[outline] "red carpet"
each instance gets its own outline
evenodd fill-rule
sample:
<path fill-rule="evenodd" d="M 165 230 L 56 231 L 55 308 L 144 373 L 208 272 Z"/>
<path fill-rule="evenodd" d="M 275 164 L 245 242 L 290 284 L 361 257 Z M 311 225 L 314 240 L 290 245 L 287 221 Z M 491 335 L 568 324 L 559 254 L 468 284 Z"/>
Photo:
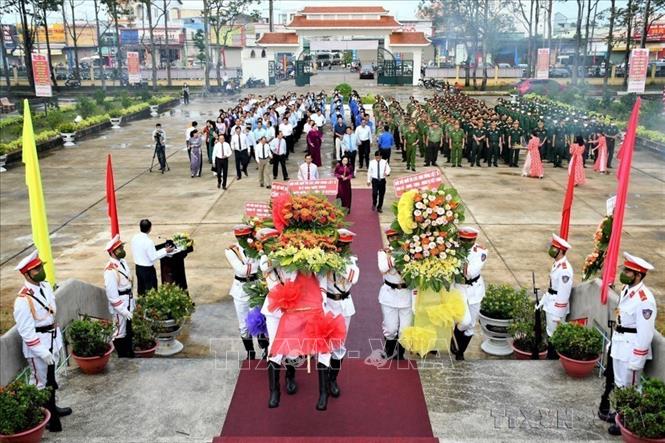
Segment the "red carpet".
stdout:
<path fill-rule="evenodd" d="M 350 229 L 356 233 L 353 249 L 358 258 L 361 275 L 358 283 L 352 290 L 356 313 L 352 318 L 347 343 L 350 355 L 345 359 L 338 380 L 343 393 L 338 399 L 330 398 L 327 411 L 316 411 L 315 406 L 318 396 L 318 381 L 313 360 L 310 375 L 304 367 L 297 372 L 298 392 L 292 396 L 286 395 L 283 386 L 280 407 L 268 409 L 268 382 L 264 363 L 245 367 L 240 373 L 220 437 L 214 438 L 216 443 L 255 442 L 330 442 L 342 440 L 348 442 L 435 442 L 417 369 L 409 364 L 380 368 L 364 363 L 371 350 L 382 349 L 381 313 L 377 298 L 382 276 L 377 269 L 376 252 L 382 247 L 381 232 L 377 214 L 371 211 L 371 190 L 354 190 Z"/>

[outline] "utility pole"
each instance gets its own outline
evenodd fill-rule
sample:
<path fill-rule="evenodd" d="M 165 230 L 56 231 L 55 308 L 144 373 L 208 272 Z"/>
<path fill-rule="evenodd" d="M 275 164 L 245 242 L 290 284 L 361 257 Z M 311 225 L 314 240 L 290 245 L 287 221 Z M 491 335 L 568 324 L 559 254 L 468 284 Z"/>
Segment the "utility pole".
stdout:
<path fill-rule="evenodd" d="M 163 0 L 164 22 L 164 32 L 165 48 L 167 56 L 167 86 L 170 87 L 172 86 L 171 71 L 171 57 L 170 50 L 168 44 L 168 19 L 167 0 Z"/>
<path fill-rule="evenodd" d="M 273 12 L 274 14 L 273 5 L 273 0 L 269 0 L 269 31 L 272 32 L 273 32 L 273 25 L 274 27 L 273 19 L 274 21 Z"/>

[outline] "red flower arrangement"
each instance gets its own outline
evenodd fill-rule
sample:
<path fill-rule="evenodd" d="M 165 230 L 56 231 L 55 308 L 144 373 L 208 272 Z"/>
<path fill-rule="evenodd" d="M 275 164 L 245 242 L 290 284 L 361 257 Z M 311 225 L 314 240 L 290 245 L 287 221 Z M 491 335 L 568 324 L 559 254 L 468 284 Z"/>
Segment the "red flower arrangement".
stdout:
<path fill-rule="evenodd" d="M 273 201 L 273 219 L 275 226 L 280 232 L 287 227 L 291 228 L 310 229 L 316 229 L 324 227 L 331 227 L 338 228 L 343 226 L 344 214 L 343 210 L 320 195 L 310 194 L 298 196 L 282 194 Z"/>

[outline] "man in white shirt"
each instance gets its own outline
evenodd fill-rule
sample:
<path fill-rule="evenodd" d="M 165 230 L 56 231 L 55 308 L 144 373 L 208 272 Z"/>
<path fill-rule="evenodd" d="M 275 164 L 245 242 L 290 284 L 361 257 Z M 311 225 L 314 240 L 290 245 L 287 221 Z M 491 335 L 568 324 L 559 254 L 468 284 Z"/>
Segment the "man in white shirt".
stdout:
<path fill-rule="evenodd" d="M 356 127 L 355 133 L 358 141 L 359 151 L 359 170 L 362 169 L 364 164 L 369 165 L 370 162 L 369 157 L 370 153 L 371 133 L 371 128 L 367 124 L 367 120 L 363 119 L 360 126 Z"/>
<path fill-rule="evenodd" d="M 264 188 L 264 184 L 269 190 L 271 187 L 271 179 L 268 166 L 272 158 L 271 148 L 267 141 L 265 136 L 262 136 L 255 148 L 255 159 L 258 165 L 260 186 Z"/>
<path fill-rule="evenodd" d="M 246 134 L 242 133 L 240 126 L 236 126 L 235 131 L 231 136 L 231 141 L 230 146 L 234 153 L 235 164 L 236 168 L 237 179 L 241 180 L 241 173 L 244 173 L 248 177 L 247 168 L 249 160 L 249 152 Z"/>
<path fill-rule="evenodd" d="M 322 113 L 320 109 L 318 109 L 316 113 L 317 114 L 312 115 L 311 118 L 316 123 L 317 127 L 322 128 L 326 121 L 325 117 Z"/>
<path fill-rule="evenodd" d="M 381 214 L 386 188 L 386 177 L 390 175 L 391 170 L 387 161 L 381 157 L 381 153 L 378 149 L 375 153 L 375 159 L 369 162 L 367 177 L 367 185 L 371 183 L 372 191 L 372 210 L 375 210 Z"/>
<path fill-rule="evenodd" d="M 278 168 L 281 165 L 282 174 L 285 181 L 289 180 L 288 173 L 286 168 L 287 148 L 286 141 L 284 140 L 283 133 L 279 131 L 276 138 L 274 138 L 270 144 L 273 160 L 273 180 L 277 180 Z"/>
<path fill-rule="evenodd" d="M 219 189 L 221 184 L 222 189 L 226 190 L 228 171 L 228 159 L 232 154 L 232 150 L 229 144 L 224 140 L 224 135 L 220 134 L 213 148 L 212 156 L 214 160 L 215 169 L 217 177 L 217 186 Z"/>
<path fill-rule="evenodd" d="M 315 180 L 319 179 L 318 168 L 315 164 L 312 163 L 312 156 L 309 154 L 305 154 L 305 163 L 301 164 L 299 168 L 298 177 L 299 180 Z"/>
<path fill-rule="evenodd" d="M 137 293 L 141 295 L 148 292 L 151 289 L 156 289 L 158 285 L 156 270 L 154 266 L 155 262 L 174 250 L 173 246 L 166 246 L 157 250 L 154 243 L 148 235 L 150 233 L 152 224 L 147 218 L 140 221 L 140 232 L 133 237 L 131 243 L 132 255 L 134 260 L 137 279 Z"/>
<path fill-rule="evenodd" d="M 293 135 L 293 126 L 289 122 L 288 118 L 284 117 L 281 124 L 279 126 L 279 130 L 282 134 L 287 146 L 286 159 L 288 159 L 289 152 L 294 152 L 293 146 L 294 142 Z"/>
<path fill-rule="evenodd" d="M 251 124 L 247 123 L 243 132 L 245 135 L 247 141 L 248 149 L 249 156 L 251 158 L 254 154 L 254 147 L 256 143 L 257 139 L 255 139 L 253 132 L 251 128 Z M 249 158 L 248 159 L 248 164 L 249 162 Z"/>

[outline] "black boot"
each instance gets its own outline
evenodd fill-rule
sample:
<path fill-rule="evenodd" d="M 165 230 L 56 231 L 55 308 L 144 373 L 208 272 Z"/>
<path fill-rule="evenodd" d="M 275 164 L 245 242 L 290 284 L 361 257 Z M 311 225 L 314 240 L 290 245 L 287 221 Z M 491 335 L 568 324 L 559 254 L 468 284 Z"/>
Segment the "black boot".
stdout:
<path fill-rule="evenodd" d="M 339 397 L 341 392 L 337 383 L 337 378 L 339 373 L 341 369 L 342 359 L 336 359 L 332 358 L 330 364 L 331 364 L 329 372 L 329 390 L 331 395 L 335 398 Z"/>
<path fill-rule="evenodd" d="M 295 377 L 296 369 L 294 365 L 286 364 L 286 391 L 288 395 L 294 395 L 297 391 L 297 385 L 295 381 Z"/>
<path fill-rule="evenodd" d="M 615 436 L 619 436 L 621 435 L 621 431 L 619 427 L 615 424 L 612 424 L 608 429 L 608 433 L 611 435 Z"/>
<path fill-rule="evenodd" d="M 460 331 L 459 346 L 460 346 L 459 353 L 460 358 L 457 359 L 459 360 L 464 360 L 464 354 L 472 338 L 472 336 L 467 336 L 464 332 Z"/>
<path fill-rule="evenodd" d="M 397 343 L 397 360 L 405 360 L 404 353 L 405 355 L 405 349 L 398 340 Z"/>
<path fill-rule="evenodd" d="M 454 354 L 457 361 L 464 361 L 464 352 L 466 348 L 465 343 L 466 340 L 464 332 L 455 327 L 454 332 L 454 342 L 456 342 L 456 347 L 453 342 L 453 345 L 451 346 L 451 350 Z"/>
<path fill-rule="evenodd" d="M 395 357 L 395 348 L 397 344 L 397 340 L 395 339 L 388 339 L 386 338 L 384 346 L 384 354 L 385 352 L 386 359 L 391 359 Z"/>
<path fill-rule="evenodd" d="M 259 347 L 262 349 L 262 360 L 266 360 L 267 358 L 268 349 L 269 345 L 269 341 L 267 337 L 263 335 L 260 335 L 257 339 Z"/>
<path fill-rule="evenodd" d="M 602 420 L 608 423 L 614 424 L 615 420 L 616 412 L 611 412 L 608 410 L 601 410 L 599 409 L 598 413 L 598 417 Z"/>
<path fill-rule="evenodd" d="M 253 344 L 253 340 L 252 337 L 246 338 L 241 337 L 244 347 L 247 352 L 247 355 L 246 360 L 254 360 L 256 359 L 256 355 Z"/>
<path fill-rule="evenodd" d="M 547 359 L 550 360 L 557 360 L 560 358 L 559 357 L 553 345 L 548 341 L 547 355 Z"/>
<path fill-rule="evenodd" d="M 279 406 L 280 396 L 280 365 L 274 362 L 270 361 L 268 363 L 269 391 L 270 392 L 269 399 L 269 408 L 275 408 Z"/>
<path fill-rule="evenodd" d="M 72 409 L 69 407 L 58 407 L 57 404 L 55 408 L 57 412 L 57 414 L 61 417 L 63 417 L 68 416 L 72 414 Z"/>
<path fill-rule="evenodd" d="M 320 363 L 317 363 L 317 368 L 319 384 L 319 398 L 316 407 L 316 409 L 320 411 L 324 411 L 327 409 L 328 395 L 328 376 L 329 368 L 324 365 Z"/>

